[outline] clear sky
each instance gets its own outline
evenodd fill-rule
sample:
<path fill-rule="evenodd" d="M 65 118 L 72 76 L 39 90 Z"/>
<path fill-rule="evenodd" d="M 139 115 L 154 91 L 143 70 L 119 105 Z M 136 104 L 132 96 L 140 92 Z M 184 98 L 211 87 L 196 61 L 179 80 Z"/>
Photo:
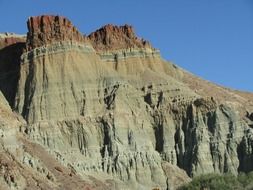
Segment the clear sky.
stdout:
<path fill-rule="evenodd" d="M 117 24 L 123 24 L 127 23 L 133 25 L 137 34 L 142 37 L 149 40 L 155 47 L 161 50 L 161 54 L 166 60 L 170 60 L 187 70 L 201 77 L 213 82 L 229 87 L 253 92 L 253 0 L 0 0 L 0 32 L 5 32 L 26 33 L 26 21 L 29 16 L 45 14 L 56 14 L 68 17 L 81 32 L 88 34 L 103 25 L 108 23 Z"/>

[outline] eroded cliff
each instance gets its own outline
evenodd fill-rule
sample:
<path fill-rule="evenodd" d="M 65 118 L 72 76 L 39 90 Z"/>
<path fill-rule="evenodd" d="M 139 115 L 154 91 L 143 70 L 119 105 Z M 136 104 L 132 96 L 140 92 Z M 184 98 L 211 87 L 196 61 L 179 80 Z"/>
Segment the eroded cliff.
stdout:
<path fill-rule="evenodd" d="M 14 82 L 7 84 L 1 79 L 0 89 L 8 101 L 3 107 L 8 107 L 8 112 L 18 124 L 7 124 L 11 127 L 3 127 L 6 138 L 10 135 L 18 142 L 14 149 L 9 150 L 7 141 L 1 143 L 4 148 L 3 155 L 9 159 L 15 159 L 15 171 L 25 171 L 39 177 L 33 178 L 37 186 L 29 183 L 24 172 L 23 178 L 2 178 L 3 183 L 6 187 L 20 189 L 28 188 L 56 189 L 71 188 L 80 189 L 84 187 L 98 189 L 174 189 L 180 185 L 189 181 L 190 177 L 205 173 L 215 172 L 220 173 L 231 172 L 236 174 L 240 171 L 249 171 L 253 169 L 252 160 L 252 94 L 246 94 L 225 89 L 196 78 L 175 65 L 162 59 L 158 50 L 152 47 L 150 43 L 137 37 L 133 32 L 133 28 L 127 25 L 119 27 L 111 25 L 107 25 L 85 37 L 66 18 L 57 16 L 29 17 L 26 43 L 22 45 L 23 51 L 7 64 L 15 64 L 18 74 Z M 226 93 L 236 98 L 222 99 L 219 95 Z M 8 84 L 12 88 L 11 93 L 6 90 Z M 216 91 L 208 93 L 208 88 L 212 88 Z M 205 86 L 204 91 L 200 91 L 200 86 Z M 0 58 L 0 66 L 5 65 Z M 11 79 L 12 75 L 7 75 L 7 80 Z M 8 66 L 5 72 L 12 70 Z M 2 96 L 1 102 L 6 102 Z M 8 104 L 12 106 L 13 114 Z"/>

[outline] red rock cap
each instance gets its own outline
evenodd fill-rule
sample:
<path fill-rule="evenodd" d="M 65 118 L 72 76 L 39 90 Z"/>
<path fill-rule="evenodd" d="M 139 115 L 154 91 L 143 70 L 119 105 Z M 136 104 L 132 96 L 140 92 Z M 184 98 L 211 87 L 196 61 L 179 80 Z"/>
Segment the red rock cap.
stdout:
<path fill-rule="evenodd" d="M 28 51 L 34 48 L 61 41 L 76 41 L 80 42 L 84 41 L 84 37 L 72 24 L 67 18 L 59 16 L 45 15 L 41 15 L 43 16 L 30 17 L 27 22 L 28 31 L 27 36 L 27 49 Z"/>
<path fill-rule="evenodd" d="M 151 46 L 149 42 L 144 40 L 137 37 L 136 36 L 132 26 L 128 25 L 121 26 L 117 26 L 110 24 L 108 24 L 103 27 L 92 33 L 88 36 L 93 46 L 97 51 L 114 50 L 132 48 L 147 48 L 147 47 L 151 48 Z"/>

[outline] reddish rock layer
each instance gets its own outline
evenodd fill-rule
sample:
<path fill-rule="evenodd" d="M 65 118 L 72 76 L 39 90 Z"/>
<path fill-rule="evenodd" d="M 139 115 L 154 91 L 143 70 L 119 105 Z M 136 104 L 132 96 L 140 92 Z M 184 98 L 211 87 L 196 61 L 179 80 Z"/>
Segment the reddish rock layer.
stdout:
<path fill-rule="evenodd" d="M 92 33 L 88 36 L 94 48 L 98 51 L 114 50 L 130 48 L 144 48 L 148 47 L 151 48 L 151 47 L 150 43 L 144 40 L 137 37 L 136 36 L 134 32 L 133 27 L 128 25 L 121 26 L 117 26 L 109 24 L 110 25 L 105 25 L 105 26 Z"/>
<path fill-rule="evenodd" d="M 2 38 L 0 38 L 0 49 L 1 49 L 8 46 L 22 42 L 25 42 L 26 39 L 25 38 L 17 37 L 10 36 L 10 37 L 6 35 L 6 37 Z"/>
<path fill-rule="evenodd" d="M 27 38 L 27 50 L 53 43 L 53 42 L 66 41 L 76 41 L 80 42 L 84 41 L 84 37 L 72 24 L 67 18 L 59 16 L 50 16 L 46 15 L 48 16 L 42 16 L 30 17 L 27 22 L 28 29 Z"/>

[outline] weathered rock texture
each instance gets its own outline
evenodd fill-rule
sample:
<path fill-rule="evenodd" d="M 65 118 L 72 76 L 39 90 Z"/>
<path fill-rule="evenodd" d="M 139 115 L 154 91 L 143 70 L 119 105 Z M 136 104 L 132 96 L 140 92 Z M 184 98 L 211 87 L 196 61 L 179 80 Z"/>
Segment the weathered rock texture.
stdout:
<path fill-rule="evenodd" d="M 89 189 L 175 189 L 182 184 L 190 181 L 190 177 L 211 172 L 223 173 L 230 172 L 236 174 L 240 171 L 253 171 L 252 140 L 253 112 L 252 105 L 253 95 L 228 89 L 211 84 L 190 74 L 173 64 L 162 60 L 158 51 L 149 44 L 135 36 L 132 28 L 126 25 L 121 27 L 108 25 L 89 35 L 89 40 L 84 38 L 66 18 L 55 16 L 31 17 L 28 22 L 27 50 L 6 65 L 17 63 L 18 77 L 11 83 L 1 83 L 0 88 L 7 100 L 1 95 L 0 108 L 7 111 L 1 113 L 0 121 L 2 132 L 2 157 L 0 157 L 0 166 L 4 177 L 0 179 L 5 189 Z M 8 113 L 11 118 L 6 120 L 3 113 Z M 10 93 L 6 90 L 8 85 L 14 90 Z M 12 79 L 13 75 L 7 75 L 7 79 Z"/>
<path fill-rule="evenodd" d="M 127 25 L 121 26 L 117 26 L 110 24 L 108 24 L 94 32 L 89 35 L 88 37 L 92 43 L 93 47 L 99 52 L 102 51 L 109 51 L 121 49 L 136 48 L 151 48 L 151 46 L 149 42 L 143 39 L 138 38 L 135 34 L 132 26 Z"/>
<path fill-rule="evenodd" d="M 66 41 L 67 40 L 81 42 L 84 40 L 84 36 L 76 29 L 69 20 L 63 17 L 59 16 L 54 16 L 42 15 L 44 16 L 31 17 L 28 19 L 27 24 L 28 29 L 27 38 L 27 50 L 31 50 L 37 47 L 50 44 L 56 42 Z"/>
<path fill-rule="evenodd" d="M 24 42 L 26 41 L 26 36 L 22 35 L 18 35 L 13 33 L 0 33 L 0 49 L 4 49 L 2 48 L 13 45 L 17 43 Z"/>

